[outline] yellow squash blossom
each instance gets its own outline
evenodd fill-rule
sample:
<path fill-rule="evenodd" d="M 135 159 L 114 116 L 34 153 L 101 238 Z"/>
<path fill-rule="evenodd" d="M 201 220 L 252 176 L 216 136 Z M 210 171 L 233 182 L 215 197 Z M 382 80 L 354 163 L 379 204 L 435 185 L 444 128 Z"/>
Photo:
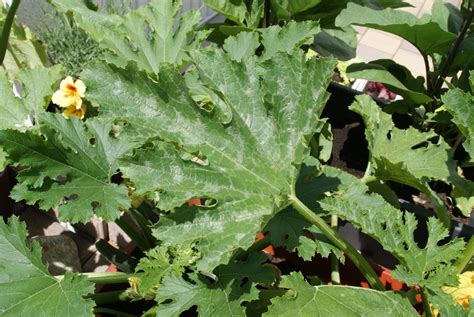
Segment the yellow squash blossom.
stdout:
<path fill-rule="evenodd" d="M 464 307 L 468 308 L 472 299 L 474 299 L 474 272 L 469 271 L 457 276 L 459 277 L 459 285 L 455 287 L 443 287 L 444 292 L 451 295 L 455 301 Z"/>
<path fill-rule="evenodd" d="M 63 112 L 63 116 L 67 119 L 71 116 L 74 116 L 80 118 L 78 119 L 83 119 L 86 111 L 87 110 L 86 105 L 82 104 L 82 105 L 78 110 L 75 105 L 72 105 L 66 108 Z"/>
<path fill-rule="evenodd" d="M 55 92 L 52 97 L 52 102 L 57 105 L 64 108 L 68 108 L 74 106 L 79 111 L 82 107 L 82 99 L 85 95 L 86 87 L 82 81 L 80 80 L 73 81 L 72 77 L 68 76 L 63 80 L 60 85 L 60 89 Z"/>

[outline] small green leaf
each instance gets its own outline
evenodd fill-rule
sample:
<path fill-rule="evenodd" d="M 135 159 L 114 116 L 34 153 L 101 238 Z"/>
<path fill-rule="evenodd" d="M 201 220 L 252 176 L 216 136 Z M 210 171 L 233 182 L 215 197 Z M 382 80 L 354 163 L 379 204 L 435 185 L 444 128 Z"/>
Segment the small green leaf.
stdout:
<path fill-rule="evenodd" d="M 41 260 L 41 248 L 36 240 L 29 246 L 26 241 L 27 237 L 26 226 L 13 216 L 7 224 L 0 220 L 0 265 L 2 269 L 0 275 L 0 316 L 24 316 L 56 317 L 71 316 L 93 316 L 92 310 L 95 303 L 89 299 L 85 299 L 82 297 L 95 291 L 93 285 L 80 276 L 68 273 L 60 281 L 49 274 L 46 266 Z"/>
<path fill-rule="evenodd" d="M 148 294 L 153 298 L 156 292 L 156 289 L 161 285 L 161 281 L 166 277 L 174 273 L 177 274 L 184 274 L 185 268 L 191 266 L 196 261 L 199 256 L 191 246 L 175 248 L 169 248 L 162 246 L 158 246 L 153 249 L 146 252 L 145 257 L 142 258 L 136 268 L 136 272 L 142 273 L 139 277 L 141 281 L 139 288 L 140 292 L 145 295 Z"/>
<path fill-rule="evenodd" d="M 451 114 L 453 118 L 452 120 L 459 129 L 465 138 L 463 146 L 473 160 L 474 158 L 474 96 L 459 89 L 455 88 L 456 89 L 450 89 L 446 94 L 442 96 L 443 107 Z M 470 78 L 474 79 L 474 75 Z"/>
<path fill-rule="evenodd" d="M 207 6 L 215 11 L 220 13 L 230 20 L 235 22 L 240 25 L 244 26 L 244 20 L 247 14 L 247 8 L 243 0 L 235 0 L 231 1 L 227 0 L 203 0 L 203 3 L 207 5 Z"/>
<path fill-rule="evenodd" d="M 289 53 L 294 50 L 295 47 L 299 47 L 305 44 L 312 44 L 313 42 L 314 36 L 320 32 L 320 28 L 318 23 L 314 21 L 310 21 L 296 22 L 292 21 L 284 27 L 274 26 L 269 27 L 262 30 L 262 44 L 264 45 L 265 49 L 261 57 L 262 60 L 266 60 L 270 59 L 278 52 L 285 52 Z"/>
<path fill-rule="evenodd" d="M 271 4 L 273 9 L 276 13 L 277 19 L 283 19 L 288 20 L 293 16 L 301 12 L 305 11 L 318 5 L 323 0 L 271 0 Z"/>
<path fill-rule="evenodd" d="M 292 272 L 290 276 L 283 276 L 280 286 L 281 288 L 288 289 L 285 295 L 271 299 L 272 304 L 263 316 L 301 317 L 310 316 L 365 316 L 369 317 L 386 316 L 391 316 L 395 317 L 402 316 L 419 316 L 415 309 L 411 306 L 408 300 L 393 292 L 383 292 L 367 289 L 348 286 L 312 286 L 307 283 L 301 273 Z"/>
<path fill-rule="evenodd" d="M 254 283 L 264 283 L 269 284 L 274 281 L 274 274 L 270 267 L 262 265 L 266 260 L 266 256 L 260 253 L 252 253 L 245 261 L 232 261 L 229 265 L 217 267 L 214 272 L 215 280 L 211 281 L 201 276 L 190 276 L 191 282 L 182 278 L 176 274 L 172 274 L 164 278 L 162 282 L 162 286 L 158 289 L 156 299 L 158 303 L 158 315 L 169 316 L 180 316 L 180 314 L 195 305 L 200 316 L 245 316 L 245 308 L 242 304 L 249 301 L 258 299 L 258 291 Z"/>
<path fill-rule="evenodd" d="M 257 32 L 239 32 L 236 36 L 227 38 L 223 46 L 233 60 L 240 62 L 244 59 L 255 55 L 256 49 L 260 46 L 259 35 Z"/>
<path fill-rule="evenodd" d="M 272 218 L 263 231 L 268 233 L 268 237 L 273 247 L 283 247 L 290 251 L 297 251 L 299 255 L 303 260 L 308 261 L 317 253 L 323 257 L 327 257 L 332 253 L 343 260 L 343 255 L 339 249 L 330 243 L 327 239 L 315 226 L 311 224 L 290 207 Z"/>
<path fill-rule="evenodd" d="M 59 205 L 59 219 L 75 222 L 87 222 L 94 214 L 107 220 L 114 220 L 120 215 L 121 209 L 127 209 L 130 203 L 128 197 L 126 187 L 113 184 L 110 178 L 118 171 L 118 158 L 133 147 L 133 143 L 122 143 L 109 136 L 111 126 L 102 124 L 97 121 L 90 121 L 86 124 L 81 123 L 77 118 L 65 119 L 62 116 L 48 113 L 41 116 L 42 121 L 54 130 L 45 130 L 45 139 L 30 132 L 23 134 L 16 131 L 0 131 L 3 146 L 9 154 L 10 159 L 26 169 L 21 171 L 18 177 L 19 182 L 12 191 L 12 197 L 18 201 L 25 200 L 31 204 L 38 203 L 42 209 L 47 210 Z"/>

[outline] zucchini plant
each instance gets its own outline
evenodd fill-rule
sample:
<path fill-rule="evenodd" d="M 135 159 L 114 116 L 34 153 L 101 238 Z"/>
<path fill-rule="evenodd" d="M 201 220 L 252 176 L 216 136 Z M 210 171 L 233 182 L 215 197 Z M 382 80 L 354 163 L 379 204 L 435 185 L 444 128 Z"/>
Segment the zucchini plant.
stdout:
<path fill-rule="evenodd" d="M 104 58 L 86 66 L 78 82 L 68 78 L 62 82 L 56 97 L 64 108 L 77 107 L 78 114 L 48 107 L 61 76 L 60 68 L 21 70 L 15 77 L 2 72 L 0 79 L 3 112 L 0 116 L 0 138 L 9 163 L 19 168 L 18 182 L 11 196 L 45 210 L 55 207 L 62 221 L 86 222 L 93 216 L 118 223 L 123 212 L 138 218 L 136 203 L 145 200 L 160 210 L 159 221 L 143 220 L 146 239 L 138 235 L 136 242 L 145 255 L 130 266 L 123 265 L 123 273 L 69 273 L 63 276 L 51 276 L 42 260 L 39 244 L 27 242 L 25 226 L 15 217 L 0 225 L 0 315 L 87 316 L 97 313 L 128 316 L 138 313 L 111 308 L 110 303 L 141 301 L 143 316 L 179 316 L 184 313 L 196 313 L 202 316 L 298 316 L 321 315 L 360 316 L 418 316 L 413 304 L 415 294 L 420 293 L 426 316 L 436 309 L 446 316 L 469 316 L 470 310 L 458 305 L 443 291 L 443 287 L 457 285 L 456 274 L 472 254 L 461 239 L 442 242 L 449 232 L 440 219 L 429 218 L 427 245 L 419 246 L 413 236 L 418 222 L 412 214 L 403 212 L 369 189 L 368 178 L 360 179 L 320 161 L 319 148 L 310 147 L 311 139 L 324 137 L 325 120 L 321 115 L 329 95 L 326 91 L 335 67 L 335 59 L 308 57 L 300 47 L 311 42 L 320 29 L 317 22 L 294 22 L 266 29 L 245 31 L 227 38 L 222 47 L 201 45 L 209 32 L 194 30 L 201 17 L 196 10 L 179 16 L 180 1 L 152 0 L 149 4 L 122 16 L 91 11 L 85 4 L 71 0 L 52 0 L 59 9 L 70 14 L 107 51 Z M 420 186 L 427 186 L 413 160 L 443 153 L 435 173 L 450 174 L 452 159 L 441 143 L 403 157 L 403 153 L 384 154 L 394 143 L 409 149 L 432 136 L 414 129 L 404 135 L 391 124 L 389 115 L 382 112 L 369 97 L 359 97 L 352 108 L 364 116 L 373 165 L 380 171 L 389 170 L 395 165 L 405 167 L 398 177 L 408 178 Z M 261 251 L 269 245 L 280 246 L 309 260 L 315 254 L 351 260 L 373 289 L 318 283 L 298 272 L 282 273 Z M 406 292 L 386 291 L 366 259 L 336 232 L 324 219 L 338 215 L 378 241 L 400 261 L 393 275 L 413 288 Z M 121 291 L 94 294 L 94 284 L 128 283 Z M 11 86 L 19 81 L 25 89 L 19 97 L 13 94 Z M 34 111 L 33 125 L 20 124 Z M 259 232 L 268 233 L 262 241 L 254 242 Z M 198 198 L 201 202 L 191 207 L 186 202 Z"/>

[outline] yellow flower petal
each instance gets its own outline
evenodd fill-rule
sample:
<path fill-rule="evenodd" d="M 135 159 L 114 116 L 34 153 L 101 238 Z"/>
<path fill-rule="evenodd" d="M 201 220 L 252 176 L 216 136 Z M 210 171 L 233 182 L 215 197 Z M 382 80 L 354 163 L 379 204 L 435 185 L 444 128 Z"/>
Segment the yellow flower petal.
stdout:
<path fill-rule="evenodd" d="M 74 105 L 77 110 L 80 110 L 82 106 L 82 100 L 81 98 L 85 96 L 86 86 L 81 80 L 77 80 L 74 82 L 72 77 L 70 75 L 60 82 L 60 89 L 53 94 L 52 98 L 52 102 L 57 105 L 61 107 L 66 108 Z"/>
<path fill-rule="evenodd" d="M 76 105 L 72 105 L 66 108 L 63 112 L 63 116 L 67 119 L 71 116 L 78 117 L 79 119 L 83 119 L 87 109 L 86 105 L 83 104 L 78 110 L 75 106 Z"/>
<path fill-rule="evenodd" d="M 60 86 L 60 90 L 67 92 L 68 90 L 68 86 L 70 85 L 74 85 L 74 82 L 72 77 L 71 76 L 67 76 L 66 78 L 61 81 Z"/>
<path fill-rule="evenodd" d="M 459 280 L 459 285 L 455 287 L 443 287 L 444 292 L 451 295 L 456 302 L 464 307 L 469 307 L 470 302 L 474 297 L 474 272 L 465 272 L 458 276 Z"/>
<path fill-rule="evenodd" d="M 86 87 L 82 80 L 78 80 L 80 79 L 76 80 L 75 84 L 74 84 L 77 89 L 77 93 L 78 93 L 80 97 L 84 97 L 85 95 Z"/>

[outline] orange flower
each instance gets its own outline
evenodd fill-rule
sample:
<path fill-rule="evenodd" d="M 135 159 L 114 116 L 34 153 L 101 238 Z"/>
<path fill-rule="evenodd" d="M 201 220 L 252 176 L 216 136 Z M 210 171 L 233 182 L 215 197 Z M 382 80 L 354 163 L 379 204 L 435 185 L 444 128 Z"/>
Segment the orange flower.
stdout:
<path fill-rule="evenodd" d="M 55 92 L 52 97 L 52 102 L 57 105 L 61 107 L 66 108 L 73 106 L 79 111 L 82 107 L 82 99 L 85 95 L 86 87 L 82 81 L 80 80 L 73 81 L 72 77 L 68 76 L 63 80 L 60 85 L 60 89 Z"/>

